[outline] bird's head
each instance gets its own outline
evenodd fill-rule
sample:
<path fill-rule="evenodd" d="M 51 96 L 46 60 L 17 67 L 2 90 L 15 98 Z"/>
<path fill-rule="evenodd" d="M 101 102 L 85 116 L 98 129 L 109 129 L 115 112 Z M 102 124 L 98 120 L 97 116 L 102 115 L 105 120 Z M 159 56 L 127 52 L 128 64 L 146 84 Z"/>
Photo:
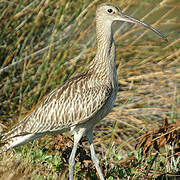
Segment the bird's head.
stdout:
<path fill-rule="evenodd" d="M 101 23 L 103 22 L 108 25 L 113 25 L 111 24 L 115 21 L 122 21 L 141 25 L 151 30 L 157 34 L 162 38 L 167 41 L 167 39 L 164 35 L 154 28 L 147 24 L 139 20 L 127 15 L 123 13 L 122 12 L 119 7 L 113 4 L 109 3 L 103 3 L 105 4 L 101 4 L 97 9 L 96 13 L 96 17 L 97 21 L 101 21 Z"/>

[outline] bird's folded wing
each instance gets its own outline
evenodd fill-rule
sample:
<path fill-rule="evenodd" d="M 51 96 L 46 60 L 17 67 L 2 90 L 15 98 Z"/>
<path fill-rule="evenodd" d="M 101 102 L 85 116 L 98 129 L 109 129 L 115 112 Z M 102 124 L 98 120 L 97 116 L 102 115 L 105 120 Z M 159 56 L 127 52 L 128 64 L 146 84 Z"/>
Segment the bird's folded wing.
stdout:
<path fill-rule="evenodd" d="M 111 87 L 102 83 L 97 83 L 89 81 L 82 78 L 75 80 L 69 81 L 59 88 L 57 88 L 49 94 L 44 99 L 39 105 L 38 107 L 33 110 L 30 114 L 23 119 L 10 131 L 4 135 L 3 140 L 8 139 L 21 134 L 27 133 L 41 133 L 57 131 L 63 129 L 68 128 L 74 125 L 87 121 L 101 109 L 108 99 L 112 91 Z"/>

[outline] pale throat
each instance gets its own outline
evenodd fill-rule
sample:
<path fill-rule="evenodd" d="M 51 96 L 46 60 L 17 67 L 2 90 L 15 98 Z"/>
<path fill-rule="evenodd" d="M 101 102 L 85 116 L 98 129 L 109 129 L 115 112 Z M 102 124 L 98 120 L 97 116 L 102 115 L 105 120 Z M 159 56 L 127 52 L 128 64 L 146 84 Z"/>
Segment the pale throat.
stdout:
<path fill-rule="evenodd" d="M 114 44 L 112 29 L 112 22 L 100 20 L 97 20 L 96 23 L 97 29 L 96 27 L 97 41 L 97 54 L 102 53 L 102 51 L 107 51 L 105 52 L 110 53 L 111 48 L 114 48 L 112 47 L 113 45 L 111 44 Z M 107 55 L 109 55 L 108 53 Z"/>
<path fill-rule="evenodd" d="M 104 22 L 99 20 L 98 22 L 97 20 L 97 27 L 96 31 L 97 35 L 97 53 L 95 58 L 97 58 L 101 64 L 102 66 L 102 62 L 105 66 L 105 64 L 109 66 L 111 63 L 111 66 L 114 65 L 115 55 L 115 47 L 113 37 L 112 26 L 112 22 Z"/>

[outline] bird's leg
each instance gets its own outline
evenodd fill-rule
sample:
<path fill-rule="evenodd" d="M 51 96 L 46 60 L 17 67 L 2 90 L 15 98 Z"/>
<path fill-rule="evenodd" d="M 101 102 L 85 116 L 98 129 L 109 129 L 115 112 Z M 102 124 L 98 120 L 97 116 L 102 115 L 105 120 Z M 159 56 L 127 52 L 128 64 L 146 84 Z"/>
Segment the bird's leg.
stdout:
<path fill-rule="evenodd" d="M 73 180 L 73 175 L 75 163 L 75 157 L 78 145 L 79 142 L 82 136 L 82 134 L 78 135 L 80 134 L 74 134 L 74 145 L 72 150 L 71 153 L 69 160 L 69 180 Z"/>
<path fill-rule="evenodd" d="M 99 160 L 96 155 L 93 143 L 93 129 L 90 129 L 90 130 L 86 132 L 86 134 L 88 138 L 88 140 L 90 144 L 91 158 L 95 166 L 97 171 L 100 178 L 100 180 L 104 180 L 104 177 L 99 165 Z"/>

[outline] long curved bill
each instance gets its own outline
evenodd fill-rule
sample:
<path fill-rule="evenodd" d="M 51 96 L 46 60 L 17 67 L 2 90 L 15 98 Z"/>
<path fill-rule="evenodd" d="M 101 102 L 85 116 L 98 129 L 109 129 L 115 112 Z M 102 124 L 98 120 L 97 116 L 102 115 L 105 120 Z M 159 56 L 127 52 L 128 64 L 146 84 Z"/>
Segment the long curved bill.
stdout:
<path fill-rule="evenodd" d="M 125 14 L 121 13 L 120 14 L 120 15 L 118 19 L 118 20 L 132 23 L 141 25 L 153 31 L 154 32 L 166 41 L 168 41 L 168 39 L 160 32 L 151 26 L 139 20 Z"/>

